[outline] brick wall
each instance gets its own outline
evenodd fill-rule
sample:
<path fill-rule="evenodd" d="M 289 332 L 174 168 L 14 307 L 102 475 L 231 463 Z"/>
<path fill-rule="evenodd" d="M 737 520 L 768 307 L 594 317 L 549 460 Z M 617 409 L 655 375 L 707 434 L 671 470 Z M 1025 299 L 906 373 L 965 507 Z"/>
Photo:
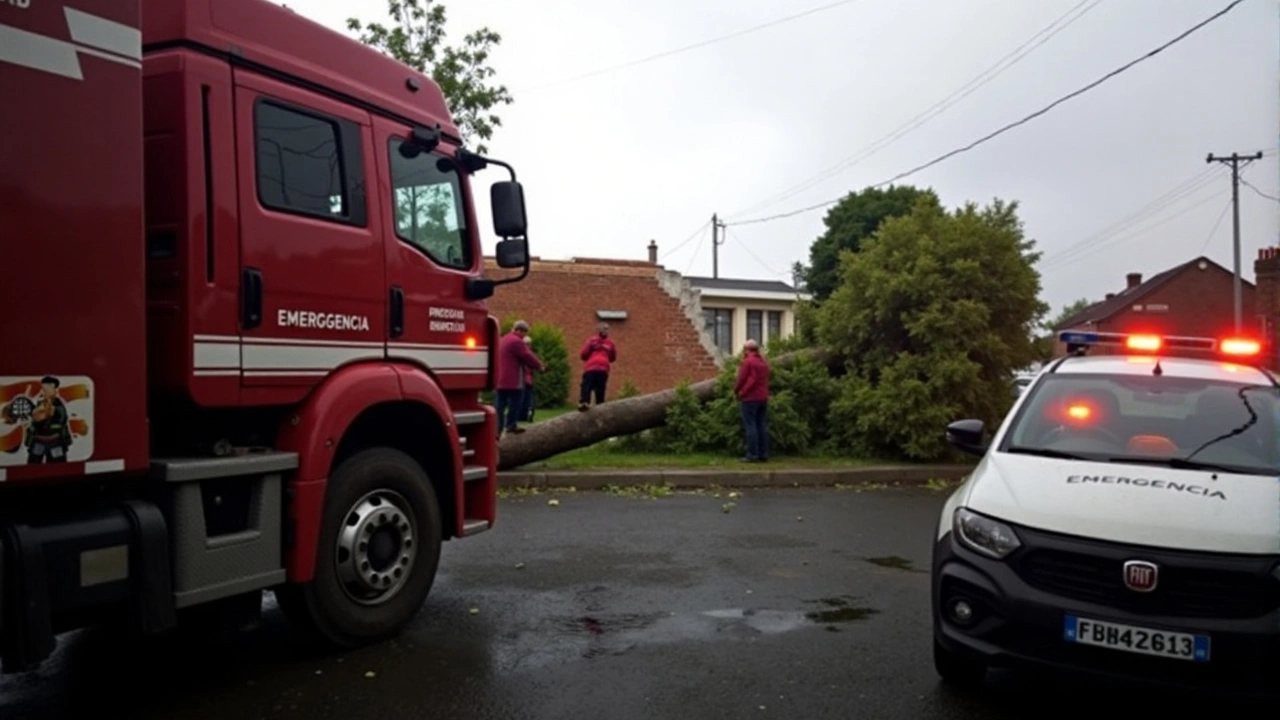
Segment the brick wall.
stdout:
<path fill-rule="evenodd" d="M 579 259 L 568 261 L 533 261 L 529 275 L 522 282 L 499 286 L 487 303 L 490 312 L 501 320 L 511 317 L 557 325 L 565 334 L 574 376 L 570 399 L 576 401 L 582 364 L 577 355 L 583 342 L 596 331 L 598 310 L 627 311 L 625 320 L 609 320 L 610 334 L 618 349 L 618 360 L 611 372 L 608 395 L 613 398 L 626 380 L 634 381 L 643 394 L 669 388 L 685 378 L 695 381 L 715 376 L 718 361 L 701 329 L 696 299 L 676 273 L 669 272 L 655 264 L 642 261 Z M 503 277 L 510 271 L 498 270 L 490 259 L 486 262 L 491 277 Z"/>
<path fill-rule="evenodd" d="M 1276 334 L 1277 322 L 1280 318 L 1280 247 L 1260 248 L 1254 267 L 1256 278 L 1255 304 L 1254 309 L 1261 327 L 1264 349 L 1268 359 L 1268 367 L 1280 370 L 1280 345 L 1277 341 Z"/>
<path fill-rule="evenodd" d="M 1164 283 L 1133 301 L 1127 308 L 1093 326 L 1074 329 L 1104 332 L 1141 333 L 1220 338 L 1234 332 L 1233 274 L 1216 264 L 1206 263 L 1204 268 L 1191 264 Z M 1246 279 L 1242 286 L 1243 334 L 1254 336 L 1259 332 L 1256 289 Z M 1100 348 L 1092 349 L 1089 354 L 1112 354 L 1124 350 Z M 1150 305 L 1165 306 L 1165 311 L 1150 311 Z M 1066 349 L 1057 342 L 1056 354 L 1060 356 Z"/>

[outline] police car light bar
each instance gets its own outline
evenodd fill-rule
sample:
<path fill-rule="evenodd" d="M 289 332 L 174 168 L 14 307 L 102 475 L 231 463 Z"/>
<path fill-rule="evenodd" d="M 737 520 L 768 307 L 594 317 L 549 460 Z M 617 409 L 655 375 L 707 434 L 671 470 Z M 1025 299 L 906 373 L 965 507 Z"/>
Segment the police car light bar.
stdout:
<path fill-rule="evenodd" d="M 1261 343 L 1253 339 L 1231 337 L 1218 340 L 1211 338 L 1118 333 L 1073 331 L 1061 331 L 1057 339 L 1070 349 L 1077 348 L 1083 349 L 1092 346 L 1121 346 L 1129 351 L 1137 353 L 1156 353 L 1164 350 L 1185 349 L 1208 351 L 1238 357 L 1252 357 L 1261 353 Z"/>

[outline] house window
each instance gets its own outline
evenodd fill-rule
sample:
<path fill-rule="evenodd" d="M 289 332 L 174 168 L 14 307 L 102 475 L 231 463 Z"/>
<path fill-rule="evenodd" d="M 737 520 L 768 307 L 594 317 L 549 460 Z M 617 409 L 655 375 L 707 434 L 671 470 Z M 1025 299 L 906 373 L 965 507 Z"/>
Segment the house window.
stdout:
<path fill-rule="evenodd" d="M 733 311 L 728 309 L 705 309 L 704 314 L 706 332 L 710 335 L 718 349 L 727 354 L 732 352 L 732 319 Z"/>
<path fill-rule="evenodd" d="M 756 340 L 759 343 L 763 344 L 766 340 L 763 336 L 763 312 L 759 310 L 747 310 L 747 338 Z"/>
<path fill-rule="evenodd" d="M 295 109 L 263 99 L 254 106 L 256 179 L 259 201 L 267 208 L 361 226 L 365 224 L 365 210 L 360 148 L 360 128 L 355 124 L 307 110 Z"/>
<path fill-rule="evenodd" d="M 780 311 L 768 311 L 767 320 L 767 338 L 769 342 L 774 342 L 782 339 L 782 317 L 783 313 Z"/>

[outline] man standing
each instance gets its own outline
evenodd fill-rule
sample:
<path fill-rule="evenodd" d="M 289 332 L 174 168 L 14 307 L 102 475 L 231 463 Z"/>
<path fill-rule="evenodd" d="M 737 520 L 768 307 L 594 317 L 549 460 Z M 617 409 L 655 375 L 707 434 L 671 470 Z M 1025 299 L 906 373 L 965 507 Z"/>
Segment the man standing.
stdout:
<path fill-rule="evenodd" d="M 546 367 L 525 342 L 529 329 L 528 322 L 519 319 L 513 326 L 511 331 L 501 339 L 498 350 L 495 388 L 499 438 L 505 430 L 516 434 L 524 431 L 517 425 L 522 410 L 526 368 L 533 368 L 542 371 Z"/>
<path fill-rule="evenodd" d="M 534 369 L 526 365 L 523 370 L 524 374 L 523 400 L 520 415 L 520 421 L 531 423 L 534 421 L 535 400 L 534 377 Z M 525 344 L 532 350 L 532 337 L 526 334 L 523 339 Z"/>
<path fill-rule="evenodd" d="M 757 342 L 749 338 L 744 345 L 744 358 L 738 370 L 735 387 L 735 394 L 740 402 L 746 438 L 746 455 L 741 459 L 746 462 L 765 462 L 768 458 L 769 436 L 768 432 L 767 411 L 770 369 L 767 362 L 760 353 Z"/>
<path fill-rule="evenodd" d="M 616 347 L 610 338 L 608 324 L 603 322 L 598 325 L 597 334 L 588 339 L 580 352 L 580 356 L 584 363 L 584 369 L 581 386 L 579 411 L 588 411 L 591 394 L 597 405 L 604 402 L 608 377 L 612 363 L 617 359 Z"/>

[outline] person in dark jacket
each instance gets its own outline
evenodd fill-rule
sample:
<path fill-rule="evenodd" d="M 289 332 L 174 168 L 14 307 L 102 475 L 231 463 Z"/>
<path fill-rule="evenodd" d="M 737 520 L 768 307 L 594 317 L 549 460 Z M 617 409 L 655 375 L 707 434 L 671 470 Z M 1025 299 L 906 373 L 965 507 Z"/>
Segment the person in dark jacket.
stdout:
<path fill-rule="evenodd" d="M 748 339 L 744 345 L 744 356 L 736 377 L 735 394 L 740 403 L 746 438 L 746 455 L 741 459 L 745 462 L 764 462 L 768 459 L 769 441 L 767 414 L 770 369 L 767 362 L 760 353 L 756 340 Z"/>
<path fill-rule="evenodd" d="M 520 420 L 529 423 L 534 423 L 535 398 L 534 385 L 534 371 L 533 367 L 525 365 L 524 370 L 524 382 L 522 410 L 520 414 Z M 532 352 L 532 337 L 525 334 L 524 339 L 525 344 L 529 346 Z"/>
<path fill-rule="evenodd" d="M 516 433 L 523 432 L 518 426 L 524 398 L 525 370 L 530 368 L 542 371 L 546 367 L 523 340 L 529 333 L 528 323 L 520 319 L 513 326 L 511 331 L 500 340 L 498 352 L 495 383 L 499 438 L 504 431 Z"/>
<path fill-rule="evenodd" d="M 584 369 L 581 386 L 579 412 L 588 410 L 591 397 L 593 394 L 596 405 L 602 404 L 605 400 L 605 394 L 611 363 L 616 362 L 617 356 L 616 346 L 610 338 L 608 325 L 603 322 L 599 324 L 597 334 L 585 341 L 579 356 L 584 362 Z"/>

